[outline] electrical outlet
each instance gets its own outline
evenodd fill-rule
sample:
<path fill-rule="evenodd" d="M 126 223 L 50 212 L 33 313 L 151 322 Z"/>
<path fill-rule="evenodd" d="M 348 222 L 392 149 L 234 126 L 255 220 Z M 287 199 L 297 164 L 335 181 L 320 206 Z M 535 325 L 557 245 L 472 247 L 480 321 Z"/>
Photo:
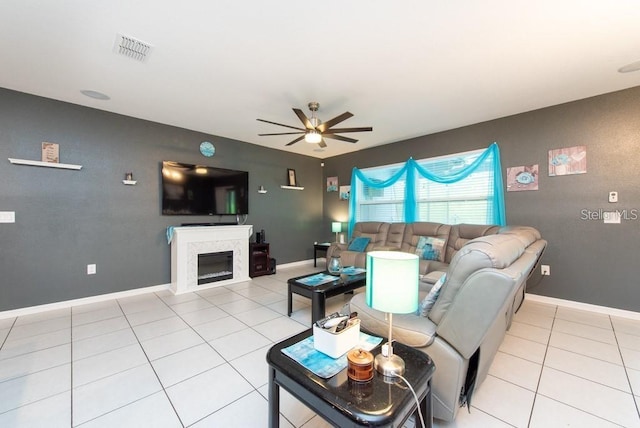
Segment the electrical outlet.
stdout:
<path fill-rule="evenodd" d="M 88 264 L 87 267 L 87 275 L 92 275 L 96 274 L 96 264 Z"/>
<path fill-rule="evenodd" d="M 550 266 L 548 265 L 541 265 L 541 274 L 544 275 L 550 275 Z"/>

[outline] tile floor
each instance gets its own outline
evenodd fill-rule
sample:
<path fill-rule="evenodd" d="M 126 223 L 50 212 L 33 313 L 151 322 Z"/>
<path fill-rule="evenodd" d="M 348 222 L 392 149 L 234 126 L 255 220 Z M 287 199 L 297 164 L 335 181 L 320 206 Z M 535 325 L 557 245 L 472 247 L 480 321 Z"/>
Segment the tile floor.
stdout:
<path fill-rule="evenodd" d="M 0 427 L 256 427 L 267 426 L 267 369 L 265 354 L 272 344 L 309 327 L 310 311 L 308 299 L 295 298 L 292 318 L 286 316 L 286 279 L 312 271 L 311 266 L 279 270 L 276 275 L 255 278 L 250 282 L 178 296 L 166 291 L 20 317 L 0 320 Z M 435 421 L 436 427 L 640 427 L 637 403 L 640 396 L 640 322 L 526 301 L 503 343 L 488 376 L 475 395 L 470 413 L 462 408 L 454 424 Z M 283 391 L 281 401 L 281 427 L 328 427 L 324 421 Z M 338 310 L 348 298 L 338 297 L 331 300 L 328 311 Z"/>

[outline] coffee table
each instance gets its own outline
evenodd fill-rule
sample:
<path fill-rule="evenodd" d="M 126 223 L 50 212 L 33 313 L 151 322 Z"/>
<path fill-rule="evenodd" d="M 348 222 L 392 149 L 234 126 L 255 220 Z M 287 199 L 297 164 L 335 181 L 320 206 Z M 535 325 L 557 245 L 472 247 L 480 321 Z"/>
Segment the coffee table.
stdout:
<path fill-rule="evenodd" d="M 432 426 L 432 397 L 431 380 L 435 367 L 431 359 L 424 353 L 418 350 L 396 342 L 393 351 L 404 359 L 406 368 L 404 376 L 414 389 L 421 405 L 418 406 L 409 388 L 398 378 L 387 378 L 376 372 L 372 380 L 367 382 L 354 382 L 348 378 L 346 368 L 334 376 L 328 379 L 321 378 L 281 352 L 282 349 L 294 344 L 312 335 L 312 330 L 308 330 L 274 345 L 269 351 L 266 358 L 269 366 L 269 428 L 279 427 L 279 388 L 282 387 L 328 422 L 337 427 L 366 426 L 402 427 L 411 414 L 415 414 L 415 425 L 420 427 L 420 418 L 415 413 L 419 407 L 427 428 Z M 380 345 L 371 352 L 376 356 L 380 351 Z"/>
<path fill-rule="evenodd" d="M 335 281 L 313 286 L 303 284 L 300 280 L 318 274 L 316 273 L 295 277 L 288 280 L 288 316 L 291 316 L 292 310 L 292 294 L 297 294 L 311 299 L 312 303 L 312 324 L 318 320 L 324 318 L 325 314 L 326 300 L 327 298 L 353 291 L 358 288 L 365 286 L 366 282 L 366 273 L 361 273 L 354 275 L 343 275 L 335 276 Z M 328 272 L 323 273 L 328 274 Z"/>

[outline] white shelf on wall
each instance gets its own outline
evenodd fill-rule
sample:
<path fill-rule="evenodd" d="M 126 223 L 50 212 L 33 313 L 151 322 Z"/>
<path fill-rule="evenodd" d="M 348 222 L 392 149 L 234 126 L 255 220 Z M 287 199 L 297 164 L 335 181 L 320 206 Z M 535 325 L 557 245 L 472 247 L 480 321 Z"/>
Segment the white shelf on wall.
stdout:
<path fill-rule="evenodd" d="M 137 181 L 133 180 L 122 180 L 123 184 L 128 185 L 136 185 Z"/>
<path fill-rule="evenodd" d="M 282 189 L 295 190 L 304 190 L 304 187 L 292 186 L 288 186 L 282 185 L 280 186 Z"/>
<path fill-rule="evenodd" d="M 61 163 L 54 163 L 38 161 L 10 158 L 7 159 L 13 164 L 35 166 L 52 168 L 65 169 L 80 170 L 82 167 L 82 165 L 67 164 Z"/>

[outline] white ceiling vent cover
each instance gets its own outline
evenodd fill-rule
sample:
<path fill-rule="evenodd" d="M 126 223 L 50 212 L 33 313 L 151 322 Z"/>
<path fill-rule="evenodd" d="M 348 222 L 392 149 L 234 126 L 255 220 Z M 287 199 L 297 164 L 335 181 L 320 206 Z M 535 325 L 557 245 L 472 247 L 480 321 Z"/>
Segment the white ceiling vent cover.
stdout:
<path fill-rule="evenodd" d="M 117 33 L 114 48 L 114 52 L 119 54 L 144 63 L 152 50 L 152 45 L 132 37 L 119 34 Z"/>

